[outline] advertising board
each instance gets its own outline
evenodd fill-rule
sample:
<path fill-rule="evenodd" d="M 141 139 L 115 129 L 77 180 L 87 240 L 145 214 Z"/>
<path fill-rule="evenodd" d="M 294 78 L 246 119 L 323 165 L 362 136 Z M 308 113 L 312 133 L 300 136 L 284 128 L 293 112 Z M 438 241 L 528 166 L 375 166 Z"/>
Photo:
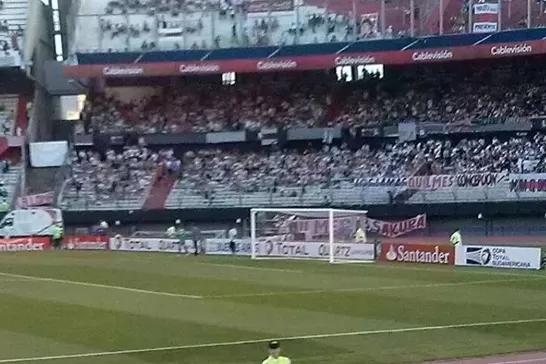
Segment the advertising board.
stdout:
<path fill-rule="evenodd" d="M 455 250 L 452 246 L 448 245 L 418 244 L 410 243 L 382 243 L 380 246 L 379 261 L 384 262 L 416 263 L 425 264 L 448 265 L 454 265 L 455 261 Z"/>
<path fill-rule="evenodd" d="M 45 237 L 23 237 L 21 238 L 8 238 L 0 239 L 0 252 L 24 252 L 39 251 L 43 251 L 51 249 L 51 242 L 49 238 Z"/>
<path fill-rule="evenodd" d="M 273 257 L 298 258 L 328 258 L 330 254 L 330 247 L 328 243 L 320 242 L 292 242 L 276 241 L 273 239 L 265 239 L 256 243 L 256 253 L 258 256 Z M 359 260 L 371 261 L 375 260 L 375 248 L 373 244 L 361 244 L 343 243 L 334 245 L 334 257 L 338 259 Z"/>
<path fill-rule="evenodd" d="M 458 248 L 454 265 L 461 266 L 518 269 L 537 270 L 541 268 L 541 248 L 525 247 L 495 246 L 465 245 Z"/>
<path fill-rule="evenodd" d="M 109 249 L 115 251 L 153 252 L 176 253 L 185 252 L 185 250 L 179 248 L 178 239 L 167 239 L 151 238 L 125 237 L 118 236 L 109 239 Z M 221 238 L 211 238 L 206 240 L 205 253 L 212 255 L 232 255 L 229 246 L 229 239 Z M 236 239 L 236 255 L 243 256 L 251 256 L 251 245 L 249 239 Z M 194 248 L 192 240 L 186 240 L 186 246 L 189 253 L 194 253 Z"/>
<path fill-rule="evenodd" d="M 72 236 L 65 236 L 63 239 L 63 249 L 72 250 L 108 250 L 109 237 L 105 236 L 93 235 L 74 235 Z"/>

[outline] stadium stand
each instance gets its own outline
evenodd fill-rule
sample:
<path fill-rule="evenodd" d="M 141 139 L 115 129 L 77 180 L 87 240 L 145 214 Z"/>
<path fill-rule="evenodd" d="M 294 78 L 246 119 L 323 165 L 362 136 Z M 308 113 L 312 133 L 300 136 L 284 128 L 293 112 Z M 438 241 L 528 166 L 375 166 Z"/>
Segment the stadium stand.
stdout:
<path fill-rule="evenodd" d="M 19 101 L 18 96 L 14 95 L 0 95 L 0 135 L 6 136 L 10 135 L 14 135 L 15 131 L 15 122 L 17 109 Z"/>
<path fill-rule="evenodd" d="M 153 96 L 127 101 L 118 100 L 115 96 L 91 95 L 82 113 L 82 122 L 77 129 L 79 133 L 132 131 L 142 133 L 167 133 L 189 131 L 199 132 L 239 130 L 257 130 L 263 127 L 281 126 L 286 128 L 331 126 L 358 127 L 373 125 L 390 125 L 410 120 L 419 122 L 438 123 L 466 123 L 476 121 L 526 117 L 545 114 L 545 84 L 542 80 L 545 73 L 541 70 L 529 71 L 524 75 L 520 73 L 526 64 L 522 64 L 512 72 L 507 72 L 503 67 L 489 69 L 479 66 L 450 70 L 446 67 L 430 67 L 391 73 L 388 77 L 380 78 L 378 74 L 364 74 L 362 80 L 343 85 L 330 77 L 319 77 L 286 76 L 273 82 L 258 78 L 252 78 L 234 85 L 196 84 L 158 88 Z"/>
<path fill-rule="evenodd" d="M 28 0 L 3 0 L 0 4 L 0 51 L 2 55 L 0 58 L 0 66 L 11 66 L 14 64 L 20 64 L 22 55 L 24 35 L 24 31 L 26 24 L 28 4 Z"/>
<path fill-rule="evenodd" d="M 381 6 L 379 1 L 363 0 L 350 1 L 340 0 L 308 0 L 295 7 L 291 1 L 276 1 L 250 0 L 246 1 L 214 0 L 184 2 L 134 1 L 129 2 L 95 0 L 81 2 L 76 33 L 77 51 L 114 51 L 137 50 L 208 49 L 273 45 L 307 44 L 362 39 L 390 38 L 410 35 L 410 2 L 406 0 L 385 1 L 384 24 L 380 23 Z M 420 10 L 415 25 L 416 35 L 436 34 L 439 30 L 439 2 L 432 0 L 415 0 L 415 7 Z M 449 32 L 457 23 L 462 21 L 464 6 L 462 0 L 445 0 L 444 5 L 444 29 Z M 359 21 L 355 27 L 353 14 L 357 15 Z"/>
<path fill-rule="evenodd" d="M 110 150 L 101 154 L 91 150 L 74 152 L 72 158 L 72 178 L 66 182 L 62 203 L 67 209 L 87 209 L 106 210 L 119 209 L 130 210 L 142 208 L 151 187 L 155 180 L 163 178 L 158 168 L 159 162 L 172 157 L 172 152 L 166 151 L 155 153 L 145 148 L 137 147 L 127 147 L 120 153 Z"/>
<path fill-rule="evenodd" d="M 158 90 L 156 95 L 142 99 L 124 102 L 113 97 L 96 96 L 90 99 L 83 112 L 83 124 L 78 128 L 79 132 L 116 132 L 129 130 L 144 133 L 154 133 L 192 131 L 214 131 L 252 129 L 282 124 L 288 127 L 304 126 L 308 127 L 315 126 L 323 119 L 327 90 L 326 85 L 307 83 L 296 76 L 275 84 L 262 85 L 258 83 L 219 87 L 215 85 L 188 85 Z"/>

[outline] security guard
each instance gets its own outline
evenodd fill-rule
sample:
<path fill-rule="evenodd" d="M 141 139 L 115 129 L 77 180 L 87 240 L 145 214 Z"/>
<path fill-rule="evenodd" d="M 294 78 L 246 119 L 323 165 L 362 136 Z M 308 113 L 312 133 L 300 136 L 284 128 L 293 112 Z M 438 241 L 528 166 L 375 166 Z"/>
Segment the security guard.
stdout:
<path fill-rule="evenodd" d="M 272 340 L 274 341 L 270 341 L 268 345 L 269 357 L 262 362 L 262 364 L 291 364 L 291 360 L 287 357 L 281 356 L 280 353 L 281 351 L 280 346 L 280 342 L 276 340 Z"/>
<path fill-rule="evenodd" d="M 458 228 L 454 230 L 450 237 L 450 244 L 454 246 L 459 245 L 457 244 L 462 244 L 462 237 L 460 232 Z"/>
<path fill-rule="evenodd" d="M 58 250 L 61 249 L 64 232 L 63 230 L 62 223 L 58 222 L 53 228 L 53 244 L 54 248 Z"/>

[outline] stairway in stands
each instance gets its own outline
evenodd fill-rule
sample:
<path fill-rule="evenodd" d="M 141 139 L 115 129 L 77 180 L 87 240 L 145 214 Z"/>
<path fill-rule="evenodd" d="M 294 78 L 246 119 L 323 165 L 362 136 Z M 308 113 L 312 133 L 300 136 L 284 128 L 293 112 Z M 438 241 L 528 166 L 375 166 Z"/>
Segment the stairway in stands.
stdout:
<path fill-rule="evenodd" d="M 29 166 L 26 170 L 26 193 L 29 195 L 55 191 L 57 187 L 57 182 L 62 182 L 56 180 L 57 174 L 58 176 L 59 167 L 43 168 L 33 168 Z"/>
<path fill-rule="evenodd" d="M 170 192 L 174 185 L 176 181 L 176 177 L 167 175 L 162 178 L 156 178 L 156 180 L 151 188 L 143 207 L 145 209 L 151 210 L 156 209 L 163 209 Z"/>
<path fill-rule="evenodd" d="M 327 108 L 326 114 L 326 118 L 327 122 L 331 122 L 336 120 L 340 115 L 343 111 L 346 105 L 348 98 L 350 94 L 350 87 L 347 85 L 340 85 L 330 93 L 330 102 Z"/>

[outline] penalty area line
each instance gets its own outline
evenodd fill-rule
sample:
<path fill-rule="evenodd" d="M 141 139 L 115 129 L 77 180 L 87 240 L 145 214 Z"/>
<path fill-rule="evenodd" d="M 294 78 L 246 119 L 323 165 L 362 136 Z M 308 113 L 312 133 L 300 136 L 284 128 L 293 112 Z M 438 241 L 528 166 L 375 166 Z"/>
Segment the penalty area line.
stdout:
<path fill-rule="evenodd" d="M 413 327 L 407 328 L 374 330 L 346 332 L 339 333 L 306 335 L 258 339 L 202 344 L 186 345 L 140 349 L 125 350 L 64 355 L 36 357 L 5 359 L 0 359 L 0 363 L 17 363 L 71 359 L 100 357 L 146 353 L 172 351 L 189 349 L 212 348 L 235 346 L 264 343 L 274 340 L 288 341 L 307 340 L 334 338 L 340 337 L 361 336 L 369 336 L 374 335 L 419 332 L 452 329 L 461 329 L 477 327 L 502 326 L 546 322 L 546 318 L 538 318 L 534 319 L 511 320 L 501 321 L 485 322 L 432 326 Z"/>
<path fill-rule="evenodd" d="M 0 272 L 0 276 L 31 280 L 34 281 L 40 281 L 57 283 L 68 284 L 90 287 L 109 289 L 137 293 L 162 296 L 185 298 L 194 299 L 203 299 L 203 296 L 181 294 L 158 291 L 154 291 L 134 288 L 119 286 L 100 284 L 87 282 L 75 281 L 42 277 L 23 275 L 8 273 Z"/>

